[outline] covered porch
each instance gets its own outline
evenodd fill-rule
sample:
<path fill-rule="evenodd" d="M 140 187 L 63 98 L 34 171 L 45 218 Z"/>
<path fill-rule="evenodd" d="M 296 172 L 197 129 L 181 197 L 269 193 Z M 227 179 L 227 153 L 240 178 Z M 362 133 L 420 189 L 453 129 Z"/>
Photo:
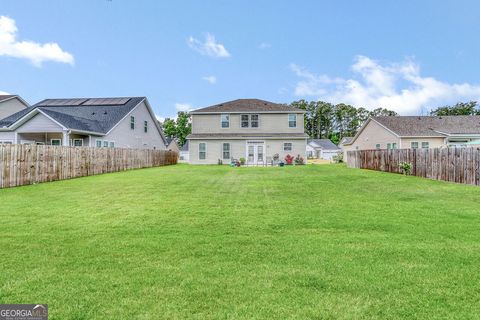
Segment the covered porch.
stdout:
<path fill-rule="evenodd" d="M 62 132 L 17 132 L 16 137 L 16 144 L 28 144 L 45 145 L 68 146 L 74 146 L 78 147 L 87 146 L 95 146 L 95 138 L 90 135 L 83 134 L 77 133 L 69 133 L 64 131 Z"/>

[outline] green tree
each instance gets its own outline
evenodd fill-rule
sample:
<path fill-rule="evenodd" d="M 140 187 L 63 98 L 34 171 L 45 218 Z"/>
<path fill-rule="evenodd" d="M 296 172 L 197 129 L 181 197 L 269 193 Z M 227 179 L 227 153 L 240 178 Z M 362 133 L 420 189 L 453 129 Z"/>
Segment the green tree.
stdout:
<path fill-rule="evenodd" d="M 477 105 L 477 101 L 471 101 L 466 103 L 461 102 L 456 104 L 453 106 L 445 106 L 439 107 L 431 111 L 430 114 L 433 116 L 447 116 L 470 115 L 480 115 L 480 110 Z"/>
<path fill-rule="evenodd" d="M 191 133 L 191 117 L 189 113 L 187 112 L 178 112 L 177 117 L 176 124 L 176 137 L 179 141 L 179 145 L 182 146 L 184 145 L 186 141 L 186 137 Z"/>
<path fill-rule="evenodd" d="M 163 131 L 165 136 L 169 138 L 175 138 L 177 134 L 175 121 L 173 119 L 167 118 L 166 118 L 163 123 L 162 125 Z"/>

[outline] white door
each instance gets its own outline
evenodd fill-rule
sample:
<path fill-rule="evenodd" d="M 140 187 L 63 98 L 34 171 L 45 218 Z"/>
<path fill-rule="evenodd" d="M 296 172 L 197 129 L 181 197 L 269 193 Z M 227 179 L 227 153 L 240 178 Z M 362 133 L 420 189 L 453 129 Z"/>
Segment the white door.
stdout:
<path fill-rule="evenodd" d="M 265 155 L 265 153 L 264 142 L 258 141 L 260 142 L 255 141 L 257 142 L 247 142 L 247 163 L 250 164 L 264 163 Z"/>

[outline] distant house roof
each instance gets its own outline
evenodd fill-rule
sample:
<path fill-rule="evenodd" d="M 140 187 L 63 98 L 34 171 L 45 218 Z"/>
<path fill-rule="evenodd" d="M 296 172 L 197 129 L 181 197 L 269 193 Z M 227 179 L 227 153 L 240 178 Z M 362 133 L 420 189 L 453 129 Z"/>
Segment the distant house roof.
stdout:
<path fill-rule="evenodd" d="M 353 139 L 353 137 L 343 137 L 340 142 L 340 144 L 346 144 L 350 143 Z"/>
<path fill-rule="evenodd" d="M 352 140 L 345 144 L 352 144 L 370 121 L 374 121 L 399 137 L 444 137 L 454 135 L 480 135 L 480 116 L 381 116 L 369 118 Z"/>
<path fill-rule="evenodd" d="M 72 130 L 82 131 L 105 134 L 109 131 L 139 104 L 143 101 L 147 101 L 145 97 L 124 97 L 120 98 L 90 98 L 68 99 L 46 99 L 30 107 L 24 109 L 6 118 L 0 120 L 0 128 L 8 128 L 13 127 L 22 120 L 36 114 L 36 111 L 43 113 L 65 127 Z M 156 125 L 163 137 L 161 129 L 156 121 L 154 121 Z M 154 111 L 148 110 L 152 113 L 152 117 L 155 119 Z M 147 102 L 147 108 L 151 109 Z"/>
<path fill-rule="evenodd" d="M 180 151 L 189 151 L 189 142 L 188 139 L 182 147 L 180 147 Z"/>
<path fill-rule="evenodd" d="M 319 148 L 325 150 L 339 150 L 341 149 L 330 140 L 328 139 L 309 139 L 307 142 L 309 145 L 315 148 Z"/>
<path fill-rule="evenodd" d="M 247 139 L 270 138 L 276 138 L 281 139 L 279 138 L 290 139 L 304 139 L 308 137 L 306 134 L 302 133 L 214 133 L 210 134 L 204 133 L 206 134 L 191 134 L 187 136 L 187 139 Z"/>
<path fill-rule="evenodd" d="M 192 114 L 213 113 L 238 113 L 243 112 L 247 113 L 258 112 L 284 113 L 293 112 L 304 113 L 305 111 L 301 109 L 289 106 L 285 104 L 280 104 L 258 99 L 239 99 L 207 107 L 195 110 L 191 112 Z"/>
<path fill-rule="evenodd" d="M 0 102 L 6 101 L 11 99 L 16 98 L 21 102 L 27 107 L 31 106 L 22 98 L 18 95 L 0 95 Z"/>

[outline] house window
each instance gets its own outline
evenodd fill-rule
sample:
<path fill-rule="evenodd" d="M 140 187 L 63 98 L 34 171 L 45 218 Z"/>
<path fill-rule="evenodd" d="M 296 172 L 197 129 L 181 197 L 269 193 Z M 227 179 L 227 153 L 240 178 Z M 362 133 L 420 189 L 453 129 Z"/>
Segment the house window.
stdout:
<path fill-rule="evenodd" d="M 102 147 L 102 141 L 100 140 L 96 140 L 96 147 Z"/>
<path fill-rule="evenodd" d="M 376 144 L 376 149 L 381 149 L 381 145 L 380 144 Z"/>
<path fill-rule="evenodd" d="M 418 142 L 411 142 L 411 148 L 414 149 L 418 149 Z"/>
<path fill-rule="evenodd" d="M 223 143 L 223 159 L 230 159 L 230 143 Z"/>
<path fill-rule="evenodd" d="M 109 145 L 108 141 L 103 141 L 103 147 L 108 147 Z"/>
<path fill-rule="evenodd" d="M 423 149 L 428 149 L 429 147 L 429 142 L 422 142 L 422 144 L 421 144 Z"/>
<path fill-rule="evenodd" d="M 249 115 L 244 115 L 246 114 L 242 115 L 241 116 L 241 127 L 244 128 L 248 128 L 249 126 Z"/>
<path fill-rule="evenodd" d="M 14 142 L 10 140 L 2 140 L 4 141 L 0 141 L 0 145 L 5 144 L 11 144 Z"/>
<path fill-rule="evenodd" d="M 73 144 L 75 147 L 79 147 L 83 146 L 83 139 L 73 139 Z"/>
<path fill-rule="evenodd" d="M 253 114 L 252 113 L 251 118 L 250 124 L 252 128 L 258 128 L 259 126 L 259 115 L 257 114 Z"/>
<path fill-rule="evenodd" d="M 387 143 L 387 150 L 390 150 L 391 148 L 391 144 L 389 143 Z"/>
<path fill-rule="evenodd" d="M 132 116 L 130 118 L 130 127 L 133 131 L 135 128 L 135 118 L 136 117 Z"/>
<path fill-rule="evenodd" d="M 109 144 L 110 148 L 114 148 L 115 146 L 115 144 L 112 140 Z"/>
<path fill-rule="evenodd" d="M 205 160 L 206 158 L 206 143 L 199 143 L 199 159 L 201 160 Z"/>
<path fill-rule="evenodd" d="M 221 127 L 224 128 L 229 128 L 229 115 L 227 114 L 222 114 L 221 117 Z M 248 114 L 247 116 L 247 123 L 248 121 Z"/>
<path fill-rule="evenodd" d="M 292 143 L 284 143 L 283 146 L 284 151 L 292 151 Z"/>
<path fill-rule="evenodd" d="M 146 121 L 144 121 L 144 132 L 147 133 L 148 131 L 148 122 Z"/>
<path fill-rule="evenodd" d="M 51 145 L 56 146 L 60 146 L 61 144 L 61 139 L 51 139 Z"/>
<path fill-rule="evenodd" d="M 288 119 L 289 127 L 291 128 L 295 128 L 297 124 L 296 125 L 297 121 L 297 115 L 295 114 L 290 114 L 288 115 Z"/>
<path fill-rule="evenodd" d="M 397 149 L 397 144 L 396 143 L 392 143 L 392 149 Z"/>

